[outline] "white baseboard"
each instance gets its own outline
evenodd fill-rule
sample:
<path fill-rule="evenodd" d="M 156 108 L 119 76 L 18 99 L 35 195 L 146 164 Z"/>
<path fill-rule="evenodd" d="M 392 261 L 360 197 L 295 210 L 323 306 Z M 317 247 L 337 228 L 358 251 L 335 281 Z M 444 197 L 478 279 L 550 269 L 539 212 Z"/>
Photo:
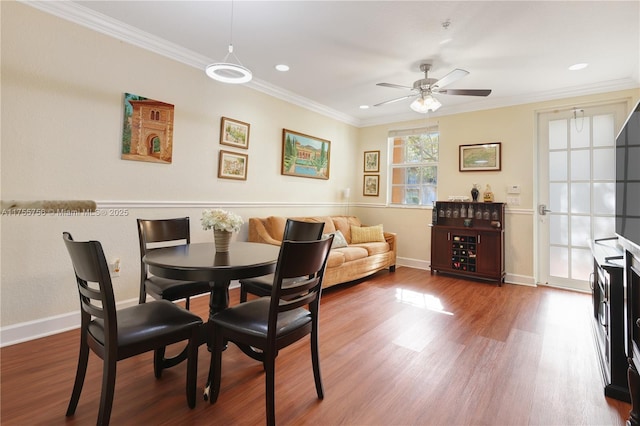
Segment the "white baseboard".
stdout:
<path fill-rule="evenodd" d="M 0 328 L 0 347 L 8 346 L 56 334 L 80 327 L 80 310 L 73 312 L 21 323 Z M 116 306 L 120 309 L 137 304 L 138 298 L 119 302 Z"/>
<path fill-rule="evenodd" d="M 20 323 L 0 328 L 0 347 L 8 346 L 56 334 L 75 329 L 80 327 L 80 310 L 74 312 L 53 316 L 32 321 Z M 138 298 L 122 301 L 117 303 L 117 309 L 121 309 L 138 304 Z M 239 287 L 239 282 L 235 280 L 231 282 L 230 289 Z M 192 297 L 192 299 L 199 297 L 208 297 L 208 293 Z M 148 295 L 146 300 L 153 300 Z"/>
<path fill-rule="evenodd" d="M 534 277 L 507 273 L 505 277 L 505 282 L 511 284 L 537 287 Z M 425 260 L 409 258 L 405 258 L 397 257 L 397 262 L 396 262 L 398 266 L 403 266 L 426 270 L 430 270 L 430 262 Z"/>

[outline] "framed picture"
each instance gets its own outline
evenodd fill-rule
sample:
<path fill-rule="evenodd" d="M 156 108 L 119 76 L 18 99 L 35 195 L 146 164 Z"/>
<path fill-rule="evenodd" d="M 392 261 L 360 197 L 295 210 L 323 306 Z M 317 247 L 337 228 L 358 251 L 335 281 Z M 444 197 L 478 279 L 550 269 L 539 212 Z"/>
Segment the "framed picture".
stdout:
<path fill-rule="evenodd" d="M 130 93 L 124 93 L 124 114 L 121 153 L 121 159 L 126 160 L 141 161 L 170 164 L 172 160 L 174 116 L 174 105 Z"/>
<path fill-rule="evenodd" d="M 363 196 L 379 196 L 379 175 L 364 175 L 363 186 Z"/>
<path fill-rule="evenodd" d="M 289 130 L 283 128 L 283 138 L 282 155 L 281 174 L 286 175 L 329 180 L 330 166 L 330 141 Z"/>
<path fill-rule="evenodd" d="M 220 150 L 219 154 L 218 177 L 221 178 L 243 180 L 247 180 L 248 155 L 228 151 Z"/>
<path fill-rule="evenodd" d="M 379 161 L 380 151 L 364 151 L 364 173 L 371 172 L 379 172 Z"/>
<path fill-rule="evenodd" d="M 251 124 L 225 117 L 221 117 L 220 138 L 220 144 L 232 146 L 245 149 L 248 149 L 250 129 L 250 125 Z"/>
<path fill-rule="evenodd" d="M 485 144 L 463 145 L 459 145 L 459 169 L 461 172 L 470 171 L 501 171 L 501 143 L 499 142 Z"/>

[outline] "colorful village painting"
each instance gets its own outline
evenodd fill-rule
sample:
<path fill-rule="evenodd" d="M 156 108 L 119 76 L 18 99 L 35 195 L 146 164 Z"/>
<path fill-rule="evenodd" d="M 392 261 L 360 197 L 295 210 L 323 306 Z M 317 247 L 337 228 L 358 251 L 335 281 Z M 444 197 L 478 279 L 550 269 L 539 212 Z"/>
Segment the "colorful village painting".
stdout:
<path fill-rule="evenodd" d="M 289 130 L 283 128 L 283 145 L 282 168 L 282 174 L 286 175 L 322 179 L 329 179 L 330 161 L 330 141 L 303 134 Z"/>
<path fill-rule="evenodd" d="M 124 93 L 124 113 L 121 158 L 125 160 L 142 161 L 171 164 L 172 160 L 174 105 L 132 94 Z"/>

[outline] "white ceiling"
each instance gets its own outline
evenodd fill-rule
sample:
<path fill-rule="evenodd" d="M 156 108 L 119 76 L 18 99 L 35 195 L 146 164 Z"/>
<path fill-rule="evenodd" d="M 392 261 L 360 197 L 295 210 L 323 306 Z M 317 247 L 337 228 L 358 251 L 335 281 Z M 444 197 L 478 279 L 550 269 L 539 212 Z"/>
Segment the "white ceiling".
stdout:
<path fill-rule="evenodd" d="M 406 94 L 402 89 L 375 86 L 380 82 L 411 86 L 414 81 L 423 77 L 418 65 L 426 61 L 433 64 L 429 77 L 440 78 L 455 68 L 466 69 L 470 74 L 446 88 L 451 89 L 493 89 L 488 98 L 438 95 L 443 107 L 433 116 L 623 89 L 640 87 L 640 1 L 249 1 L 235 0 L 234 6 L 233 32 L 230 27 L 232 3 L 228 1 L 99 1 L 29 2 L 31 5 L 202 69 L 208 63 L 223 60 L 231 37 L 237 58 L 255 74 L 250 86 L 358 126 L 421 118 L 409 108 L 410 100 L 362 110 L 359 105 L 371 105 Z M 569 71 L 568 66 L 585 61 L 590 65 L 582 71 Z M 274 65 L 286 63 L 292 69 L 285 73 L 275 71 Z M 441 25 L 448 19 L 450 24 L 447 30 Z"/>

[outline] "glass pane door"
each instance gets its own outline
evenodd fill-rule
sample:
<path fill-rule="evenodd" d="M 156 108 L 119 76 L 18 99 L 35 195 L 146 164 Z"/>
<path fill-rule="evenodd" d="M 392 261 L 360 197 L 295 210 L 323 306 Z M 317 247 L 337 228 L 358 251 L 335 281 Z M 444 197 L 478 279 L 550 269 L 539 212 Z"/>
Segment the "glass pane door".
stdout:
<path fill-rule="evenodd" d="M 614 105 L 586 108 L 576 108 L 539 114 L 538 120 L 539 160 L 538 253 L 538 281 L 543 284 L 589 291 L 588 279 L 593 267 L 590 246 L 592 239 L 615 237 L 615 137 L 625 117 L 626 102 Z"/>

